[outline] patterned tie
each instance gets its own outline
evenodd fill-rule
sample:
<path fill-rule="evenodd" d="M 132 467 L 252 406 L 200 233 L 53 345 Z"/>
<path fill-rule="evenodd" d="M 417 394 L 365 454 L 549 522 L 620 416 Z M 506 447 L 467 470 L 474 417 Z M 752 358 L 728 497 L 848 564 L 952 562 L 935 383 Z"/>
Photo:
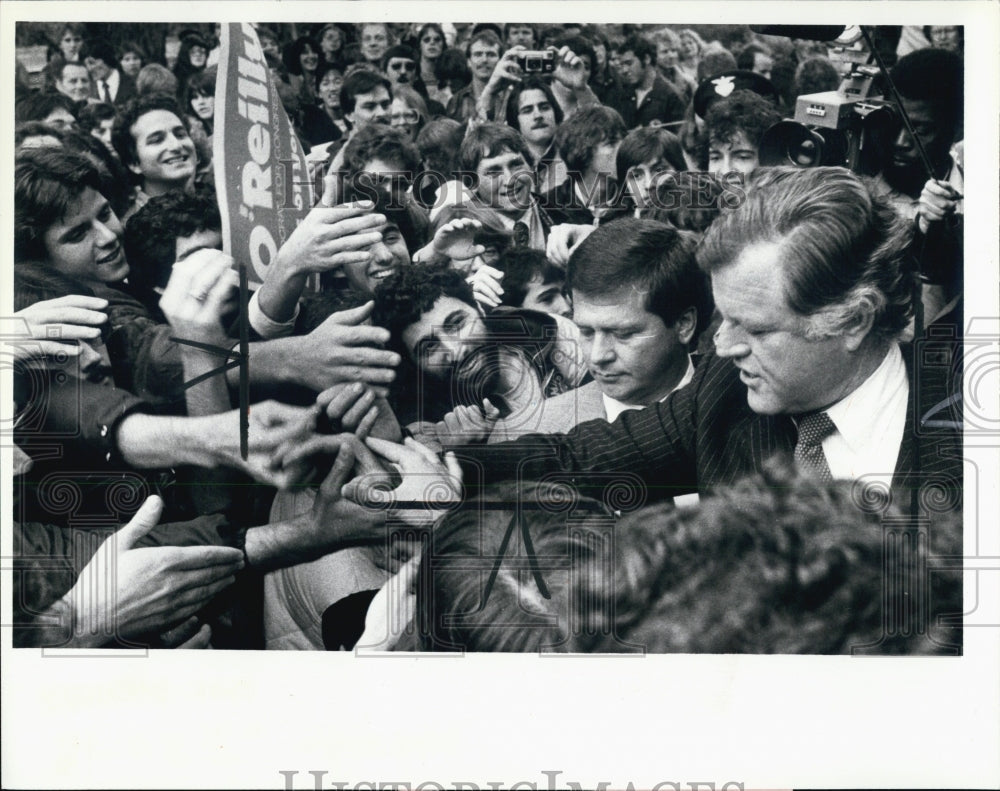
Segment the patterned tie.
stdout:
<path fill-rule="evenodd" d="M 814 412 L 797 417 L 798 438 L 794 451 L 794 459 L 799 470 L 805 472 L 822 481 L 827 482 L 834 480 L 821 445 L 822 441 L 836 431 L 836 427 L 832 421 L 825 412 Z"/>
<path fill-rule="evenodd" d="M 100 85 L 101 83 L 102 92 L 103 96 L 102 101 L 109 104 L 114 103 L 111 97 L 108 83 L 104 80 L 101 80 Z"/>

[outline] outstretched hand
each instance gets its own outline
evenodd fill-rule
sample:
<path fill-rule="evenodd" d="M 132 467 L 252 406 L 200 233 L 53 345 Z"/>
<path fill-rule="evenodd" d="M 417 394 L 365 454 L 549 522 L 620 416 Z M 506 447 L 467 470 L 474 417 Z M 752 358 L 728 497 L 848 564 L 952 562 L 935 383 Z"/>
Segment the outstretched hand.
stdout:
<path fill-rule="evenodd" d="M 6 342 L 12 346 L 16 360 L 45 355 L 79 356 L 81 348 L 77 341 L 94 341 L 101 337 L 100 326 L 109 321 L 105 311 L 108 305 L 107 300 L 83 295 L 68 295 L 56 299 L 39 301 L 13 314 L 13 339 Z"/>

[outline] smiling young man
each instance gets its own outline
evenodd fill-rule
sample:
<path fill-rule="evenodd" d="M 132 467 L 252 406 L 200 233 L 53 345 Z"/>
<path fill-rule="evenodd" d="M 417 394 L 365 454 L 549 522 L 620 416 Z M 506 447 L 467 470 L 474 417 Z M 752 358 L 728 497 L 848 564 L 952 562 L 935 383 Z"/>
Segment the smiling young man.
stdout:
<path fill-rule="evenodd" d="M 530 153 L 521 135 L 509 126 L 495 123 L 485 123 L 471 128 L 463 141 L 459 154 L 459 164 L 462 171 L 475 175 L 473 203 L 494 216 L 500 226 L 513 233 L 515 245 L 544 250 L 546 238 L 552 222 L 541 206 L 534 192 L 534 176 L 530 160 Z"/>
<path fill-rule="evenodd" d="M 162 94 L 139 96 L 125 105 L 115 122 L 112 134 L 112 140 L 122 162 L 133 174 L 138 187 L 132 206 L 126 214 L 126 220 L 151 197 L 177 190 L 188 190 L 193 186 L 197 168 L 197 157 L 194 143 L 182 118 L 180 111 L 172 97 Z"/>
<path fill-rule="evenodd" d="M 496 33 L 489 29 L 478 32 L 471 40 L 466 50 L 467 62 L 473 78 L 469 84 L 455 93 L 449 101 L 447 108 L 447 115 L 463 124 L 477 115 L 477 103 L 484 92 L 500 59 L 503 48 L 500 40 Z"/>

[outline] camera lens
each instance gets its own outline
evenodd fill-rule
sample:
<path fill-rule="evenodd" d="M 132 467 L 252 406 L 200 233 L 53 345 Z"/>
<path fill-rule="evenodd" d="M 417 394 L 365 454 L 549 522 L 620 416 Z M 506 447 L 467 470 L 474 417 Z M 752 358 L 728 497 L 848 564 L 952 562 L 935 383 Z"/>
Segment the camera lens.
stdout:
<path fill-rule="evenodd" d="M 811 167 L 817 164 L 819 154 L 818 147 L 813 140 L 807 138 L 800 141 L 789 154 L 789 158 L 792 163 L 799 167 Z"/>

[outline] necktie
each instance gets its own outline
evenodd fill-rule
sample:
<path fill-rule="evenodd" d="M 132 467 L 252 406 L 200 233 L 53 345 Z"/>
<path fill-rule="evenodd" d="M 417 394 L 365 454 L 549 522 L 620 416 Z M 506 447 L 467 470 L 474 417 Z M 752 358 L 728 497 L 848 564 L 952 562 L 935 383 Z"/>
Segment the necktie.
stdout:
<path fill-rule="evenodd" d="M 825 412 L 815 412 L 800 416 L 797 420 L 798 438 L 794 451 L 794 459 L 799 470 L 809 474 L 822 481 L 829 481 L 833 479 L 821 444 L 824 439 L 836 432 L 836 427 L 832 421 Z"/>
<path fill-rule="evenodd" d="M 101 80 L 102 97 L 102 101 L 109 104 L 113 103 L 108 84 L 105 80 Z"/>

